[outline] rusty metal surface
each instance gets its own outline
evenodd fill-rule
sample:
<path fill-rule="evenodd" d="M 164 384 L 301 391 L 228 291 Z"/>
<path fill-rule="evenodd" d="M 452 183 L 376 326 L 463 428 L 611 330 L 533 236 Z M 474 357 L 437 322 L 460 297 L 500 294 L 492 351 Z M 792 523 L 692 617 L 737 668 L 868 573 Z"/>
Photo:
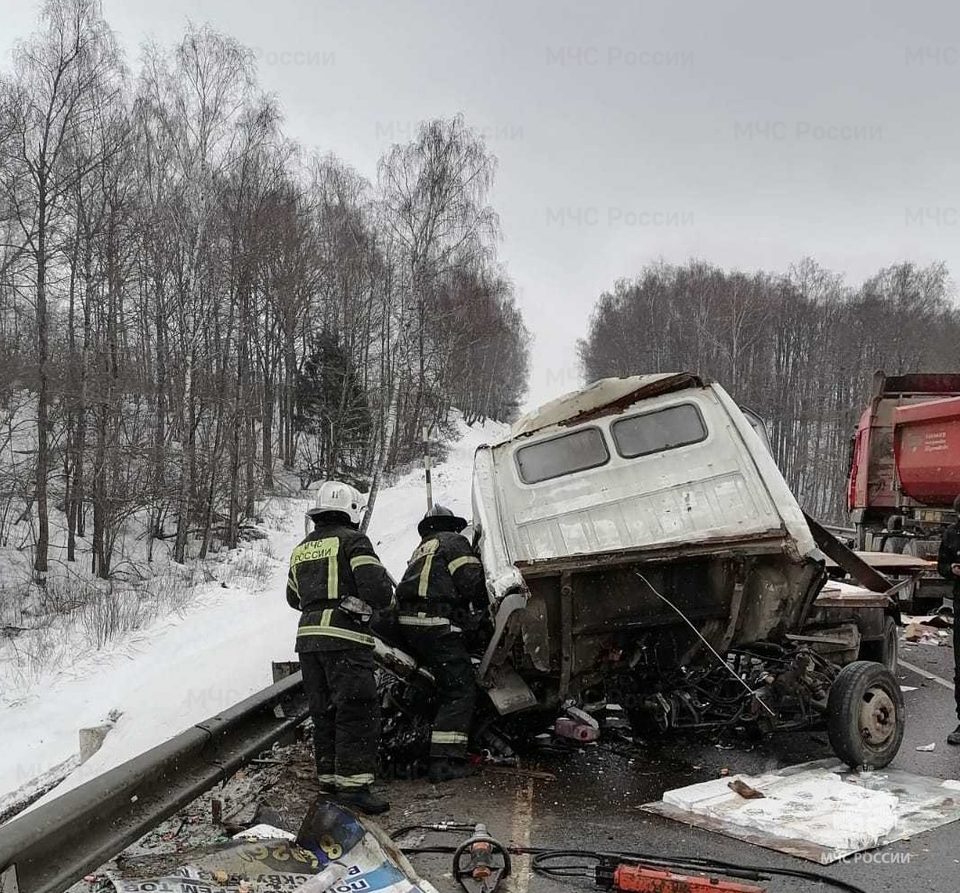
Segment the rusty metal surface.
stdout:
<path fill-rule="evenodd" d="M 566 571 L 561 574 L 560 608 L 561 622 L 561 663 L 560 696 L 565 697 L 569 689 L 572 672 L 574 653 L 573 611 L 573 590 L 570 573 Z"/>
<path fill-rule="evenodd" d="M 885 593 L 892 588 L 893 582 L 878 571 L 819 524 L 815 519 L 803 513 L 816 543 L 826 556 L 864 587 L 875 592 Z"/>
<path fill-rule="evenodd" d="M 608 415 L 620 413 L 640 401 L 687 388 L 704 386 L 704 380 L 699 376 L 692 373 L 680 373 L 646 384 L 614 400 L 560 422 L 560 426 L 570 426 Z"/>
<path fill-rule="evenodd" d="M 602 379 L 580 390 L 563 395 L 527 413 L 515 422 L 511 430 L 511 439 L 524 438 L 552 427 L 562 428 L 623 411 L 637 402 L 692 387 L 701 388 L 709 382 L 694 373 L 678 373 L 661 373 Z"/>
<path fill-rule="evenodd" d="M 765 531 L 747 538 L 732 536 L 718 537 L 708 542 L 667 546 L 643 547 L 635 549 L 572 555 L 556 558 L 517 561 L 516 565 L 525 579 L 558 574 L 564 571 L 594 570 L 625 564 L 666 562 L 694 558 L 722 558 L 783 553 L 786 535 L 782 529 Z"/>

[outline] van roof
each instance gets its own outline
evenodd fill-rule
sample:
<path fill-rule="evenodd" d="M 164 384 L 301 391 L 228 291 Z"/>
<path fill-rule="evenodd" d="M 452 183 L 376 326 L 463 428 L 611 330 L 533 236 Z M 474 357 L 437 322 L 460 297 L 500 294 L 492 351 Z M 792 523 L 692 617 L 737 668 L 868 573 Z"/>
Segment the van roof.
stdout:
<path fill-rule="evenodd" d="M 620 412 L 642 399 L 692 387 L 702 387 L 705 383 L 701 377 L 693 373 L 681 372 L 677 373 L 659 373 L 618 378 L 614 377 L 601 379 L 580 390 L 563 395 L 524 415 L 512 425 L 510 439 L 522 437 L 555 425 L 574 425 L 599 417 Z"/>

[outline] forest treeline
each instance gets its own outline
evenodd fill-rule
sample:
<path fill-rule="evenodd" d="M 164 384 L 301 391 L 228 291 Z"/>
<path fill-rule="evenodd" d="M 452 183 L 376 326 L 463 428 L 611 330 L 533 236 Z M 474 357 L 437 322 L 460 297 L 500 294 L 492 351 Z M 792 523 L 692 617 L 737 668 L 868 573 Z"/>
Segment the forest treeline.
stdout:
<path fill-rule="evenodd" d="M 845 286 L 843 278 L 807 259 L 785 273 L 726 271 L 696 260 L 677 266 L 660 263 L 648 266 L 635 278 L 621 280 L 598 300 L 579 351 L 585 379 L 589 381 L 606 376 L 686 370 L 696 371 L 722 384 L 737 401 L 763 416 L 777 461 L 804 508 L 816 517 L 835 522 L 846 522 L 846 486 L 851 440 L 858 418 L 870 396 L 874 372 L 956 371 L 960 362 L 960 313 L 954 304 L 946 268 L 941 263 L 922 268 L 907 262 L 886 267 L 858 287 Z"/>
<path fill-rule="evenodd" d="M 277 101 L 260 90 L 252 51 L 208 27 L 190 27 L 175 48 L 148 45 L 133 73 L 95 0 L 49 0 L 34 35 L 19 45 L 0 81 L 0 413 L 0 544 L 15 522 L 30 524 L 37 576 L 47 571 L 52 535 L 67 561 L 90 560 L 94 573 L 109 577 L 117 538 L 134 518 L 148 541 L 167 540 L 177 561 L 237 542 L 260 497 L 282 467 L 308 481 L 338 475 L 375 494 L 383 473 L 414 456 L 424 427 L 441 425 L 453 405 L 471 419 L 511 417 L 527 385 L 527 333 L 496 255 L 498 220 L 488 201 L 496 164 L 481 138 L 460 117 L 423 122 L 413 139 L 384 153 L 372 184 L 336 157 L 300 147 L 284 134 Z"/>

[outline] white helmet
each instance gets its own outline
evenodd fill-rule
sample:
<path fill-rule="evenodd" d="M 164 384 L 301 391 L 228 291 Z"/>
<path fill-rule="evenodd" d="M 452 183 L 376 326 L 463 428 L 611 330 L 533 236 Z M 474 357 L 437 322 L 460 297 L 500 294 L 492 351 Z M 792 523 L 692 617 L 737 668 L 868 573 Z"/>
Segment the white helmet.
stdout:
<path fill-rule="evenodd" d="M 306 512 L 307 517 L 314 518 L 324 513 L 333 512 L 345 514 L 353 524 L 359 524 L 365 505 L 360 493 L 353 487 L 342 482 L 330 480 L 323 483 L 318 490 L 316 504 Z"/>

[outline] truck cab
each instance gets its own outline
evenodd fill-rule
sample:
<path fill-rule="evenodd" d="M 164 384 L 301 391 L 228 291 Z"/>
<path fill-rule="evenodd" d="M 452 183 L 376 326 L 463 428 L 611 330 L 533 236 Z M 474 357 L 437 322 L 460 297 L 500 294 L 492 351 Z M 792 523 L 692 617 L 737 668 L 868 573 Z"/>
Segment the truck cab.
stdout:
<path fill-rule="evenodd" d="M 953 520 L 951 504 L 960 491 L 960 401 L 949 399 L 960 397 L 960 373 L 914 373 L 891 377 L 877 371 L 874 380 L 874 394 L 861 416 L 854 436 L 848 483 L 848 507 L 856 532 L 856 548 L 883 550 L 891 518 L 903 519 L 893 526 L 913 530 L 913 538 L 925 533 L 936 539 L 945 524 Z"/>
<path fill-rule="evenodd" d="M 500 716 L 536 709 L 552 710 L 567 702 L 624 704 L 633 722 L 652 722 L 658 729 L 701 729 L 755 722 L 765 731 L 805 728 L 834 714 L 827 728 L 835 751 L 853 765 L 886 765 L 902 739 L 902 696 L 890 666 L 895 664 L 895 625 L 888 665 L 862 659 L 864 645 L 888 638 L 893 620 L 883 577 L 877 591 L 832 592 L 819 598 L 827 577 L 825 549 L 845 548 L 805 516 L 776 465 L 756 421 L 743 412 L 722 387 L 690 372 L 601 380 L 521 418 L 502 442 L 478 448 L 474 462 L 473 511 L 490 597 L 494 631 L 479 666 L 479 680 Z M 872 724 L 876 742 L 863 734 L 864 723 Z"/>

